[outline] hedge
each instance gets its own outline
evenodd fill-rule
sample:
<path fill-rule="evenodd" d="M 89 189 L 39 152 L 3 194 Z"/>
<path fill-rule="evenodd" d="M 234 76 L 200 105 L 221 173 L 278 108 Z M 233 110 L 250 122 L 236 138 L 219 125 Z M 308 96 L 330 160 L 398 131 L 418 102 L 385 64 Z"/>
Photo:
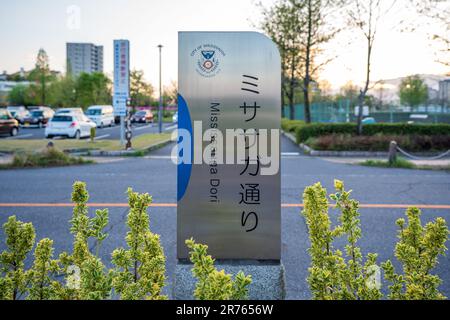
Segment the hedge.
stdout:
<path fill-rule="evenodd" d="M 295 134 L 297 127 L 302 126 L 300 125 L 305 125 L 305 122 L 300 120 L 296 120 L 282 119 L 281 128 L 286 132 L 293 133 Z"/>
<path fill-rule="evenodd" d="M 363 136 L 373 136 L 378 134 L 393 135 L 425 135 L 429 136 L 438 135 L 448 135 L 450 140 L 450 124 L 411 124 L 399 123 L 389 124 L 384 123 L 380 124 L 368 124 L 363 127 Z M 310 138 L 335 134 L 355 135 L 357 127 L 355 123 L 315 123 L 313 124 L 297 125 L 296 130 L 295 130 L 298 144 L 306 141 Z"/>

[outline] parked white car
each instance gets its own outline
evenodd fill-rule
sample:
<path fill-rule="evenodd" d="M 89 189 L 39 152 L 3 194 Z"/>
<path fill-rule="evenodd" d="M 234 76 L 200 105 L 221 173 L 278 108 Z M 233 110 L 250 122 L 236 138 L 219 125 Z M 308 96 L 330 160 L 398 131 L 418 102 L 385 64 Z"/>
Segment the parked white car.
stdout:
<path fill-rule="evenodd" d="M 115 123 L 114 112 L 114 110 L 112 106 L 90 106 L 87 111 L 86 114 L 92 121 L 96 123 L 97 127 L 104 128 L 102 127 L 108 126 L 112 127 Z"/>
<path fill-rule="evenodd" d="M 77 114 L 84 115 L 82 108 L 60 108 L 62 109 L 58 109 L 56 112 L 57 115 L 68 114 Z"/>
<path fill-rule="evenodd" d="M 178 112 L 176 112 L 173 116 L 173 123 L 178 123 Z"/>
<path fill-rule="evenodd" d="M 96 124 L 84 115 L 76 114 L 56 114 L 51 120 L 45 130 L 45 136 L 48 140 L 54 137 L 63 137 L 79 139 L 85 137 L 90 137 L 91 128 L 96 127 Z"/>

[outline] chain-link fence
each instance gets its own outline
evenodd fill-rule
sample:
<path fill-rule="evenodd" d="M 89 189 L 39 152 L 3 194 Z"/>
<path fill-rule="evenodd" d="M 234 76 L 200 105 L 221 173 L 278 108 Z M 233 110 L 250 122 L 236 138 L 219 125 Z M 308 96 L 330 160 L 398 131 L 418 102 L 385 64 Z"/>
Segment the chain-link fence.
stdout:
<path fill-rule="evenodd" d="M 445 106 L 421 107 L 411 111 L 406 111 L 394 106 L 385 106 L 384 111 L 370 110 L 368 117 L 373 118 L 378 123 L 404 123 L 408 122 L 419 123 L 446 123 L 450 124 L 450 106 Z M 341 100 L 336 102 L 316 102 L 311 105 L 311 116 L 313 122 L 323 122 L 327 123 L 344 122 L 356 122 L 355 110 L 350 100 Z M 304 120 L 304 104 L 296 104 L 294 110 L 295 120 Z M 287 105 L 284 109 L 284 117 L 289 118 L 290 111 Z"/>

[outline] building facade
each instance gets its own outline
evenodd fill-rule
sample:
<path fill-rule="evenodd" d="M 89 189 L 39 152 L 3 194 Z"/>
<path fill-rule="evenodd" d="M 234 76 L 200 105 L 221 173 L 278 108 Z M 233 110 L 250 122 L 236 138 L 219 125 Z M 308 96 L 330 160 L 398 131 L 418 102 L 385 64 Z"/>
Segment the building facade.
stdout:
<path fill-rule="evenodd" d="M 97 46 L 93 44 L 89 43 L 67 43 L 66 47 L 67 51 L 67 72 L 75 76 L 78 76 L 82 73 L 86 73 L 103 72 L 103 46 Z"/>
<path fill-rule="evenodd" d="M 449 105 L 450 101 L 450 79 L 445 79 L 447 80 L 440 81 L 439 84 L 439 100 L 444 103 Z"/>
<path fill-rule="evenodd" d="M 27 87 L 31 85 L 31 82 L 27 81 L 22 81 L 18 82 L 14 81 L 6 81 L 0 80 L 0 105 L 4 106 L 8 104 L 8 98 L 9 94 L 14 88 L 18 86 L 22 86 Z"/>

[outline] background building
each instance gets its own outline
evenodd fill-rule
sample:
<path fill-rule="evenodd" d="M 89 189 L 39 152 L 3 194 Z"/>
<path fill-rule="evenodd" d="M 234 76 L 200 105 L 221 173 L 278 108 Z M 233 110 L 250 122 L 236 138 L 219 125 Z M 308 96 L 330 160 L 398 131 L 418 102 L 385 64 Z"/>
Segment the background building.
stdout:
<path fill-rule="evenodd" d="M 67 43 L 66 47 L 67 51 L 67 72 L 73 74 L 74 76 L 78 76 L 82 73 L 86 73 L 103 72 L 103 46 L 97 46 L 93 44 L 89 43 Z"/>
<path fill-rule="evenodd" d="M 446 104 L 450 103 L 450 78 L 439 82 L 439 98 L 442 102 Z"/>

